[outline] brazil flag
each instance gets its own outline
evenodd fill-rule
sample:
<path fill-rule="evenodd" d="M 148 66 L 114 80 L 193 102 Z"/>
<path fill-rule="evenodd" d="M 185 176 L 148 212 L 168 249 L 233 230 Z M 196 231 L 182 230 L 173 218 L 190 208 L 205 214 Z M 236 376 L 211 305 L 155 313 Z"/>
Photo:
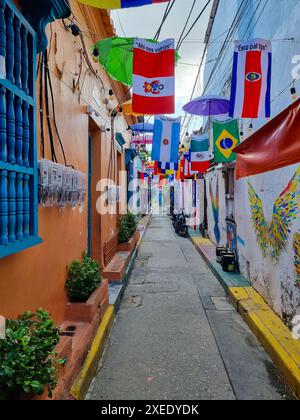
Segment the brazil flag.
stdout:
<path fill-rule="evenodd" d="M 214 149 L 215 162 L 218 163 L 232 162 L 232 161 L 236 160 L 236 154 L 232 152 L 234 148 L 240 144 L 240 140 L 238 122 L 237 120 L 232 120 L 224 123 L 216 122 L 213 123 Z"/>

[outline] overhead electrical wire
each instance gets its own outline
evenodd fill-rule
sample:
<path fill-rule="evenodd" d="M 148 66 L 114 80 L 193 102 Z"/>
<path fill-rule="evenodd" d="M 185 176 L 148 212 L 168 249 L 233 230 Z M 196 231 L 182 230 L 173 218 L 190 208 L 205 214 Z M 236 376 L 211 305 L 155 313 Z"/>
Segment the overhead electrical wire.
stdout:
<path fill-rule="evenodd" d="M 235 15 L 231 25 L 228 31 L 225 39 L 221 48 L 217 59 L 210 74 L 206 85 L 203 90 L 204 95 L 206 91 L 212 77 L 218 67 L 223 55 L 230 44 L 229 45 L 229 40 L 234 37 L 234 35 L 250 3 L 250 0 L 243 0 L 240 5 Z M 196 89 L 197 84 L 201 74 L 201 65 L 203 62 L 208 47 L 212 43 L 208 42 L 205 47 L 199 69 L 194 86 L 191 98 L 191 101 L 194 96 L 194 93 Z M 190 124 L 194 117 L 191 115 L 183 131 L 183 137 L 188 129 Z M 185 118 L 186 121 L 187 114 Z"/>
<path fill-rule="evenodd" d="M 201 73 L 201 69 L 204 61 L 205 55 L 208 49 L 212 42 L 208 42 L 205 46 L 202 57 L 198 72 L 196 78 L 191 97 L 190 101 L 191 100 L 193 99 L 196 88 L 197 85 L 200 78 Z M 223 46 L 220 48 L 222 49 L 225 43 L 230 39 L 230 35 L 232 32 L 232 30 L 235 25 L 235 21 L 236 21 L 242 7 L 245 3 L 245 1 L 247 1 L 247 5 L 249 1 L 250 0 L 243 0 L 238 9 L 236 15 L 235 15 L 230 27 L 227 31 L 224 32 L 224 34 L 227 33 L 225 40 L 224 42 L 223 40 Z M 194 118 L 193 114 L 189 116 L 188 122 L 184 125 L 186 121 L 187 117 L 187 113 L 186 113 L 184 118 L 182 135 L 181 140 L 182 141 L 186 133 L 189 129 L 191 122 Z M 220 61 L 221 56 L 219 52 L 219 54 L 216 63 L 211 73 L 211 76 L 213 71 L 215 71 L 216 66 Z M 203 89 L 203 94 L 205 91 L 205 89 Z M 221 34 L 219 37 L 222 36 Z"/>
<path fill-rule="evenodd" d="M 195 7 L 196 3 L 197 0 L 194 0 L 192 4 L 191 8 L 186 21 L 182 32 L 179 38 L 177 46 L 177 52 L 180 48 L 181 44 L 184 34 L 189 22 Z"/>
<path fill-rule="evenodd" d="M 232 63 L 230 59 L 229 62 L 227 66 L 223 72 L 220 78 L 216 83 L 221 84 L 225 81 L 224 80 L 228 74 L 232 65 Z M 243 39 L 244 40 L 247 33 L 255 17 L 262 2 L 262 0 L 260 0 L 260 1 L 257 8 L 255 10 L 244 33 L 241 39 Z M 269 0 L 266 0 L 266 1 L 262 10 L 261 11 L 259 16 L 255 23 L 255 24 L 252 28 L 250 33 L 252 33 L 257 25 L 266 7 Z M 290 41 L 293 39 L 289 38 L 291 39 L 285 39 Z M 273 39 L 272 43 L 274 41 Z"/>
<path fill-rule="evenodd" d="M 228 40 L 230 40 L 234 37 L 240 23 L 242 19 L 245 14 L 247 9 L 251 2 L 251 0 L 243 0 L 240 5 L 232 23 L 231 28 L 226 37 L 220 50 L 218 58 L 209 76 L 203 91 L 204 94 L 207 90 L 209 85 L 218 67 L 222 61 L 228 48 L 229 44 L 228 45 Z"/>
<path fill-rule="evenodd" d="M 154 40 L 158 41 L 160 35 L 163 27 L 168 17 L 174 6 L 176 2 L 176 0 L 170 0 L 167 5 L 162 21 L 154 37 Z"/>
<path fill-rule="evenodd" d="M 45 66 L 43 66 L 43 72 L 44 82 L 45 92 L 44 90 L 45 96 L 45 103 L 46 115 L 46 119 L 48 130 L 50 144 L 51 160 L 54 162 L 58 162 L 55 150 L 54 139 L 52 130 L 51 125 L 50 112 L 49 99 L 48 88 L 48 84 L 47 71 Z M 48 64 L 48 53 L 46 49 L 43 54 L 44 62 L 46 64 Z"/>
<path fill-rule="evenodd" d="M 181 48 L 182 44 L 187 38 L 189 35 L 193 30 L 200 19 L 208 7 L 212 0 L 208 0 L 204 7 L 203 8 L 200 12 L 197 17 L 193 23 L 190 27 L 186 34 L 183 35 L 185 36 L 180 37 L 181 39 L 179 45 L 177 46 L 177 50 L 179 50 Z M 185 29 L 184 30 L 185 32 Z"/>

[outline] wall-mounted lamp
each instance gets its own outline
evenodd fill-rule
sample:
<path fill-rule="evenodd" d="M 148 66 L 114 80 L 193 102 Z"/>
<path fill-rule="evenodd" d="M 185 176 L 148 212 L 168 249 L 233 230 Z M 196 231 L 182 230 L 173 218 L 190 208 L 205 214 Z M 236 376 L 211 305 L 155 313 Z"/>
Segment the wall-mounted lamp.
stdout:
<path fill-rule="evenodd" d="M 291 91 L 291 96 L 293 101 L 296 101 L 298 98 L 297 91 L 295 86 L 293 86 L 290 91 Z"/>
<path fill-rule="evenodd" d="M 72 35 L 75 37 L 79 36 L 81 32 L 79 27 L 74 23 L 71 23 L 69 27 L 70 27 Z"/>
<path fill-rule="evenodd" d="M 100 56 L 98 48 L 95 47 L 93 50 L 92 56 L 93 54 L 93 61 L 97 63 L 99 59 L 99 54 Z"/>
<path fill-rule="evenodd" d="M 254 130 L 253 129 L 253 125 L 254 124 L 250 123 L 249 128 L 249 134 L 252 135 Z"/>
<path fill-rule="evenodd" d="M 112 101 L 114 98 L 114 93 L 112 89 L 110 89 L 109 92 L 109 99 Z"/>

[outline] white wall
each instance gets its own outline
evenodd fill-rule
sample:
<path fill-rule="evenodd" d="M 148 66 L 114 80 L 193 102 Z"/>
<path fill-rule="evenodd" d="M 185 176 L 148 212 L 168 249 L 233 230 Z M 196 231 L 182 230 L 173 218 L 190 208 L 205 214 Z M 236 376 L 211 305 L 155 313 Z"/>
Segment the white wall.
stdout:
<path fill-rule="evenodd" d="M 235 213 L 239 236 L 238 247 L 241 271 L 281 317 L 288 323 L 300 308 L 300 288 L 295 286 L 296 278 L 296 270 L 294 261 L 293 234 L 300 232 L 300 213 L 293 225 L 286 246 L 277 262 L 272 259 L 269 252 L 265 258 L 258 244 L 256 234 L 252 225 L 247 179 L 236 181 L 235 188 Z M 256 38 L 260 37 L 273 40 L 273 51 L 272 114 L 274 117 L 291 103 L 290 87 L 288 86 L 292 80 L 292 57 L 300 54 L 300 0 L 274 0 L 264 1 L 252 0 L 247 12 L 244 16 L 236 32 L 234 39 L 242 39 L 246 29 L 250 23 L 249 30 L 244 39 Z M 294 165 L 286 168 L 249 178 L 253 187 L 262 200 L 266 221 L 270 227 L 272 219 L 274 203 L 289 183 L 299 165 Z M 229 43 L 223 59 L 212 81 L 207 88 L 206 93 L 229 95 L 233 52 L 233 43 Z M 230 26 L 241 0 L 220 0 L 220 4 L 216 17 L 212 33 L 211 40 L 215 39 Z M 220 181 L 220 228 L 222 233 L 226 215 L 223 206 L 224 187 Z M 215 42 L 209 47 L 207 61 L 216 58 L 221 47 L 221 43 Z M 209 193 L 208 195 L 209 231 L 213 239 L 213 221 Z M 253 120 L 255 130 L 265 124 L 265 120 Z M 205 78 L 207 82 L 213 63 L 206 66 Z M 247 128 L 250 122 L 245 120 L 245 135 L 249 134 Z M 208 179 L 216 175 L 214 173 L 206 175 Z M 294 42 L 285 40 L 292 37 L 296 38 Z M 298 80 L 296 86 L 300 94 L 300 85 Z M 218 41 L 226 39 L 224 34 Z M 254 15 L 256 8 L 260 3 L 259 7 Z"/>

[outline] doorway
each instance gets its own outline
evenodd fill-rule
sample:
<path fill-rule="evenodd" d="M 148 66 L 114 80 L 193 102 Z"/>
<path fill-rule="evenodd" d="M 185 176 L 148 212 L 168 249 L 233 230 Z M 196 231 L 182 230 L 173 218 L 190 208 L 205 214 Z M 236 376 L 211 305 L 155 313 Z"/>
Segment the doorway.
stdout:
<path fill-rule="evenodd" d="M 102 218 L 97 209 L 97 202 L 100 198 L 101 192 L 97 190 L 97 185 L 102 178 L 102 166 L 101 161 L 102 157 L 101 148 L 101 133 L 98 127 L 97 127 L 90 121 L 90 128 L 88 138 L 88 252 L 89 256 L 97 261 L 101 265 L 103 261 L 102 242 Z"/>

